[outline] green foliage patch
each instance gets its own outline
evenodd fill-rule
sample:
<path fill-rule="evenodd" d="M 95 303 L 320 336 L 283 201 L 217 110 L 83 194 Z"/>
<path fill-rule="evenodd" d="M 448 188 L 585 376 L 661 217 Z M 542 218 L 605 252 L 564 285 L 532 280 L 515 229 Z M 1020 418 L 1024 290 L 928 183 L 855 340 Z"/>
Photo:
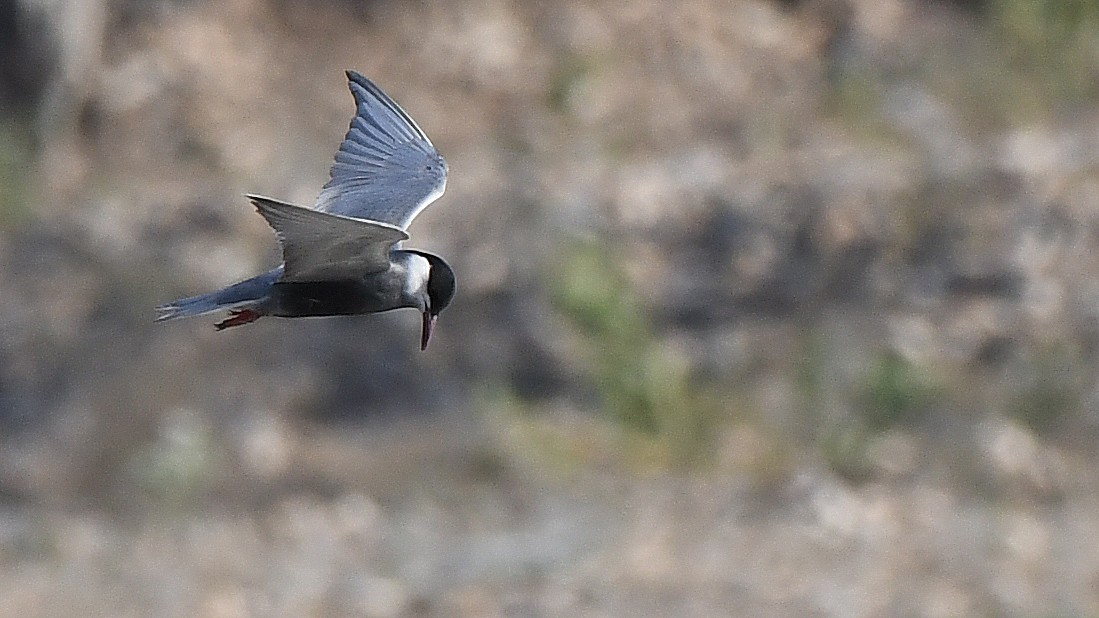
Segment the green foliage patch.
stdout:
<path fill-rule="evenodd" d="M 652 439 L 666 447 L 673 460 L 681 464 L 704 459 L 708 452 L 717 406 L 705 389 L 692 378 L 688 362 L 664 347 L 657 336 L 642 299 L 616 262 L 614 253 L 601 243 L 579 242 L 568 246 L 558 267 L 553 270 L 558 275 L 552 283 L 553 303 L 582 339 L 590 378 L 598 394 L 606 416 L 627 433 Z"/>

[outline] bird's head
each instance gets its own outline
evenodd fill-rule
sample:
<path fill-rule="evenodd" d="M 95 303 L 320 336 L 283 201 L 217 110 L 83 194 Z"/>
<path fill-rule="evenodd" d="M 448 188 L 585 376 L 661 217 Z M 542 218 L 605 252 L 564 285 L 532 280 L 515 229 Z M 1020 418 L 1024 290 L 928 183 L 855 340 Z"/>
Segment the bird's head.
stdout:
<path fill-rule="evenodd" d="M 440 257 L 422 251 L 409 251 L 427 260 L 428 267 L 426 281 L 423 285 L 420 294 L 422 317 L 421 350 L 426 350 L 435 322 L 439 314 L 449 305 L 455 294 L 456 288 L 456 281 L 453 269 Z"/>

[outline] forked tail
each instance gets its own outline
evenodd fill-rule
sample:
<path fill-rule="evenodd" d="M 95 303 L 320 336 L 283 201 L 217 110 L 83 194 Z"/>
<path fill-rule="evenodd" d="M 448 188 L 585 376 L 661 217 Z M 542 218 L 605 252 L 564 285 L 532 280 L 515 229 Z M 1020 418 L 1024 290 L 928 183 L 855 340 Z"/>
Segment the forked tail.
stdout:
<path fill-rule="evenodd" d="M 268 294 L 272 286 L 282 274 L 282 266 L 268 272 L 210 293 L 181 299 L 155 308 L 158 313 L 156 321 L 161 321 L 201 315 L 224 309 L 234 309 L 263 300 Z"/>

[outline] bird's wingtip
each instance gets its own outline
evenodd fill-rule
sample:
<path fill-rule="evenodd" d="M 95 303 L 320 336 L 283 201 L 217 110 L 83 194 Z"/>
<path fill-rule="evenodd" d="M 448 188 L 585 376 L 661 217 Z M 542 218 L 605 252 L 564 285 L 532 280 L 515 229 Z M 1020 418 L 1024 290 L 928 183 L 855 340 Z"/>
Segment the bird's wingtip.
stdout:
<path fill-rule="evenodd" d="M 162 305 L 154 308 L 157 314 L 153 322 L 161 322 L 177 317 L 180 307 L 173 304 L 168 305 Z"/>
<path fill-rule="evenodd" d="M 351 69 L 345 70 L 345 74 L 349 82 L 365 87 L 371 82 L 368 79 L 358 72 Z"/>

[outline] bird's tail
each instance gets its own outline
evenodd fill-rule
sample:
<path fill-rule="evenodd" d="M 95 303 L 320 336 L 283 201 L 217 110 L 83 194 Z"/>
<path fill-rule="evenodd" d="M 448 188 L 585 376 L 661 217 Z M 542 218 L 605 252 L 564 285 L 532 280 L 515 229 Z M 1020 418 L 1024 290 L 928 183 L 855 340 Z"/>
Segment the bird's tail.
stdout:
<path fill-rule="evenodd" d="M 158 313 L 156 321 L 161 321 L 200 315 L 224 309 L 232 309 L 263 300 L 268 294 L 272 286 L 282 274 L 282 266 L 268 272 L 210 293 L 181 299 L 155 308 Z"/>

